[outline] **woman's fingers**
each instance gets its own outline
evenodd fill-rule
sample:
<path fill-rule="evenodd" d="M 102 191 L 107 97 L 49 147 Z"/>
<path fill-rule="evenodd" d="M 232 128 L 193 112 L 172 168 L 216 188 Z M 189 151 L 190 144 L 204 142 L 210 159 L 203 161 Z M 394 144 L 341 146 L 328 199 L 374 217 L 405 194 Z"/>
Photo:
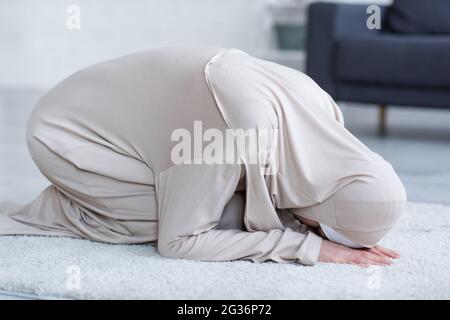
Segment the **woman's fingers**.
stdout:
<path fill-rule="evenodd" d="M 327 240 L 323 240 L 321 248 L 319 255 L 319 261 L 325 262 L 338 263 L 350 264 L 357 265 L 363 267 L 367 267 L 371 265 L 377 265 L 385 266 L 393 264 L 389 257 L 381 252 L 378 248 L 374 248 L 367 250 L 363 250 L 350 248 Z M 372 250 L 373 252 L 369 251 Z"/>
<path fill-rule="evenodd" d="M 390 265 L 392 264 L 391 260 L 387 257 L 374 254 L 371 253 L 370 259 L 374 264 L 385 265 Z"/>
<path fill-rule="evenodd" d="M 371 249 L 366 249 L 366 251 L 374 254 L 379 256 L 388 257 L 392 257 L 388 255 L 387 255 L 380 251 L 375 248 L 369 248 Z"/>
<path fill-rule="evenodd" d="M 380 246 L 374 246 L 376 247 L 366 249 L 366 251 L 370 252 L 379 256 L 381 256 L 396 259 L 400 257 L 400 255 L 396 252 L 392 250 L 390 250 Z"/>
<path fill-rule="evenodd" d="M 368 251 L 358 251 L 357 255 L 356 253 L 356 258 L 354 262 L 355 263 L 360 266 L 365 267 L 372 265 L 381 265 L 385 266 L 393 264 L 392 263 L 390 259 L 384 256 L 375 254 Z"/>
<path fill-rule="evenodd" d="M 374 249 L 375 249 L 379 252 L 391 258 L 392 258 L 396 259 L 400 257 L 400 254 L 397 252 L 393 250 L 388 249 L 378 245 L 373 248 Z"/>

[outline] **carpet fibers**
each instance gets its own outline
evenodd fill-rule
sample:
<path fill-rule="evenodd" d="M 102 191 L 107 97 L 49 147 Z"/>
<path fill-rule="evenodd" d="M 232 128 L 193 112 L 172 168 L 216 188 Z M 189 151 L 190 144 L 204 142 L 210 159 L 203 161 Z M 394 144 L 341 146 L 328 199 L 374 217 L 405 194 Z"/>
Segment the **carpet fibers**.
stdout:
<path fill-rule="evenodd" d="M 423 299 L 450 298 L 450 207 L 441 205 L 410 203 L 396 228 L 381 243 L 400 252 L 402 256 L 393 266 L 361 268 L 355 266 L 320 263 L 313 267 L 306 267 L 294 264 L 282 264 L 270 262 L 258 263 L 247 261 L 221 262 L 200 262 L 162 258 L 151 245 L 110 245 L 75 239 L 50 237 L 6 236 L 0 237 L 0 292 L 30 298 L 107 299 Z"/>

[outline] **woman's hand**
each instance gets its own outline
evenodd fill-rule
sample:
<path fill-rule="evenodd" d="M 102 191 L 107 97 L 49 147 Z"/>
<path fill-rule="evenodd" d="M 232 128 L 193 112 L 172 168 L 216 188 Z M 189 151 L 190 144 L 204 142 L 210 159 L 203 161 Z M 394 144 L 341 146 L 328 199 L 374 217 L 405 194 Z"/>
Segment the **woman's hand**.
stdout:
<path fill-rule="evenodd" d="M 365 250 L 372 253 L 380 256 L 384 256 L 390 258 L 396 259 L 400 257 L 400 255 L 398 252 L 385 248 L 377 245 L 372 248 L 363 249 Z"/>
<path fill-rule="evenodd" d="M 399 257 L 399 254 L 391 250 L 378 246 L 372 248 L 362 249 L 355 249 L 344 246 L 327 240 L 323 240 L 320 251 L 318 261 L 323 262 L 345 264 L 351 264 L 366 267 L 372 265 L 392 265 L 391 257 L 395 259 Z"/>

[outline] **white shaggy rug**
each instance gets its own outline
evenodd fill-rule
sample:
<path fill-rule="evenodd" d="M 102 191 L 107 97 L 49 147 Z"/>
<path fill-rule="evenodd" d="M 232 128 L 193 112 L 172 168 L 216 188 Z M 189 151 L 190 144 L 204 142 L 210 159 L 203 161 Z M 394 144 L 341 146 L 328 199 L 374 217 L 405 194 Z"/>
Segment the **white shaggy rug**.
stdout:
<path fill-rule="evenodd" d="M 67 238 L 9 236 L 0 238 L 0 292 L 14 294 L 20 294 L 26 297 L 93 299 L 370 299 L 427 299 L 450 299 L 450 207 L 439 205 L 410 203 L 398 226 L 382 241 L 385 246 L 398 250 L 403 256 L 394 266 L 364 269 L 355 266 L 320 263 L 312 268 L 293 264 L 255 263 L 246 261 L 224 262 L 199 262 L 161 258 L 150 245 L 109 245 Z"/>

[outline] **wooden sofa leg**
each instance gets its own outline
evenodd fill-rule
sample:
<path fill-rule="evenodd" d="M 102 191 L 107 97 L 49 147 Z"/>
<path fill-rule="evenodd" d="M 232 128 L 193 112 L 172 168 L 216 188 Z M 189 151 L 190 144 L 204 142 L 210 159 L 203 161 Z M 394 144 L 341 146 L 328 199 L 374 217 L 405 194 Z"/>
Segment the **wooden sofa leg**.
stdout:
<path fill-rule="evenodd" d="M 380 105 L 379 108 L 378 130 L 379 134 L 383 136 L 386 135 L 387 131 L 386 124 L 387 110 L 387 106 L 385 105 Z"/>

